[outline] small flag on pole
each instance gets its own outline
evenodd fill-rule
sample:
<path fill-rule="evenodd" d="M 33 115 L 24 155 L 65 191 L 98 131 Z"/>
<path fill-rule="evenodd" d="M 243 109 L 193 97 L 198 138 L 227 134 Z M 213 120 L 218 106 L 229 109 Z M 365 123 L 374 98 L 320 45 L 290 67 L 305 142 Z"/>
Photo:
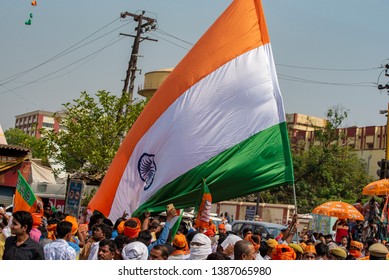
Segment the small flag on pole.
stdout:
<path fill-rule="evenodd" d="M 30 186 L 22 175 L 20 171 L 18 171 L 18 177 L 16 187 L 14 202 L 14 212 L 24 210 L 22 211 L 35 212 L 32 208 L 36 207 L 37 202 L 37 198 L 32 190 Z"/>
<path fill-rule="evenodd" d="M 174 238 L 177 233 L 182 220 L 184 209 L 177 209 L 177 214 L 176 216 L 172 218 L 170 225 L 170 243 L 173 242 Z"/>
<path fill-rule="evenodd" d="M 206 184 L 205 179 L 203 179 L 202 188 L 202 194 L 201 201 L 196 209 L 197 209 L 196 224 L 195 223 L 196 228 L 208 229 L 209 225 L 210 215 L 211 211 L 212 197 L 210 192 Z"/>

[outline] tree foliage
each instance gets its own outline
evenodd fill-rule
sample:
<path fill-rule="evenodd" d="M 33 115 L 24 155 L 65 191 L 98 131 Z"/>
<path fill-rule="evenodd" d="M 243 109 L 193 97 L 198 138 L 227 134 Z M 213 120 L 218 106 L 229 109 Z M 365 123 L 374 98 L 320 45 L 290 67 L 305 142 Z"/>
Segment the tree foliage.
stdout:
<path fill-rule="evenodd" d="M 4 134 L 6 138 L 9 145 L 12 145 L 24 147 L 31 150 L 32 157 L 42 159 L 42 163 L 44 164 L 48 164 L 47 157 L 47 150 L 43 141 L 27 134 L 22 130 L 17 128 L 10 128 L 4 132 Z"/>
<path fill-rule="evenodd" d="M 123 137 L 132 126 L 145 105 L 147 101 L 135 101 L 130 103 L 127 95 L 123 95 L 118 97 L 106 91 L 98 91 L 96 95 L 97 100 L 85 92 L 82 92 L 80 97 L 71 103 L 63 104 L 66 114 L 59 119 L 61 128 L 59 132 L 42 130 L 42 138 L 45 139 L 50 157 L 54 162 L 63 166 L 63 170 L 71 173 L 76 172 L 87 174 L 89 178 L 93 178 L 98 181 L 101 181 L 118 149 Z"/>
<path fill-rule="evenodd" d="M 371 181 L 367 173 L 365 163 L 359 158 L 352 148 L 338 143 L 339 136 L 338 131 L 342 123 L 347 117 L 347 112 L 339 108 L 330 108 L 327 113 L 328 122 L 324 128 L 319 128 L 315 130 L 315 139 L 320 143 L 311 147 L 307 150 L 299 150 L 293 151 L 293 159 L 295 179 L 295 187 L 298 213 L 309 213 L 317 206 L 327 201 L 335 200 L 353 203 L 361 196 L 362 189 L 367 183 Z M 261 198 L 261 202 L 294 204 L 293 186 L 286 186 L 260 193 Z"/>

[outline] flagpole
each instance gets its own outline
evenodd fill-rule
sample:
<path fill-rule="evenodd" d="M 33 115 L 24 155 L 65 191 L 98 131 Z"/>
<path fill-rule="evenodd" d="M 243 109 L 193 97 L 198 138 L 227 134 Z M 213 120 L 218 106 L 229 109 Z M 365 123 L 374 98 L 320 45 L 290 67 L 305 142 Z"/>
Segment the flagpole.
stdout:
<path fill-rule="evenodd" d="M 293 192 L 294 198 L 295 212 L 297 215 L 297 223 L 298 221 L 297 207 L 297 203 L 296 192 L 295 185 L 293 182 Z M 297 225 L 296 226 L 297 242 L 300 240 L 298 240 L 299 238 L 299 231 Z"/>

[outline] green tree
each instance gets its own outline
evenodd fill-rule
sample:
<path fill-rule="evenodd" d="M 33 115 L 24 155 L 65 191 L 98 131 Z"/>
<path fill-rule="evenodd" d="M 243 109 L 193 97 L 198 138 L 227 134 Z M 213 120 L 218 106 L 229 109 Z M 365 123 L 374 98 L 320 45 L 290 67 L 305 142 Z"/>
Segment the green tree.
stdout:
<path fill-rule="evenodd" d="M 72 173 L 77 172 L 82 173 L 100 182 L 104 176 L 109 166 L 119 147 L 123 137 L 132 126 L 145 105 L 147 101 L 134 101 L 130 103 L 127 95 L 123 95 L 118 97 L 106 91 L 98 91 L 96 94 L 97 101 L 86 92 L 82 92 L 79 98 L 70 103 L 63 104 L 65 112 L 65 115 L 58 118 L 61 128 L 58 132 L 53 131 L 41 130 L 42 138 L 45 139 L 51 160 L 63 166 L 62 170 Z"/>
<path fill-rule="evenodd" d="M 24 147 L 31 150 L 32 157 L 42 159 L 42 163 L 44 164 L 48 164 L 47 157 L 47 151 L 45 146 L 45 142 L 40 139 L 36 139 L 36 138 L 27 134 L 22 130 L 17 128 L 10 128 L 4 132 L 6 138 L 9 145 L 14 145 Z"/>
<path fill-rule="evenodd" d="M 347 111 L 340 108 L 330 108 L 327 113 L 327 118 L 328 122 L 324 128 L 317 128 L 315 131 L 315 140 L 319 142 L 307 150 L 297 150 L 293 151 L 293 159 L 295 179 L 295 184 L 298 212 L 301 213 L 307 213 L 312 212 L 313 208 L 327 201 L 336 200 L 352 203 L 361 195 L 362 189 L 371 179 L 367 173 L 365 164 L 356 154 L 353 149 L 339 142 L 339 129 L 343 122 L 347 117 Z M 294 204 L 293 186 L 286 186 L 260 193 L 262 201 L 269 203 L 281 203 Z"/>

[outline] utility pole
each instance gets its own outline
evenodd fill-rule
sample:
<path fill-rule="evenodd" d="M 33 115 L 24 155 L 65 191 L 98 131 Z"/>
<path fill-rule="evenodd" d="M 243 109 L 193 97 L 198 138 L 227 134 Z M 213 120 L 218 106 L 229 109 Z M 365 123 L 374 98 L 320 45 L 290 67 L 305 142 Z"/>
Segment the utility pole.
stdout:
<path fill-rule="evenodd" d="M 125 80 L 124 81 L 123 94 L 129 94 L 130 104 L 133 98 L 134 84 L 136 75 L 137 67 L 137 61 L 140 42 L 144 40 L 148 40 L 157 42 L 158 40 L 153 39 L 146 37 L 141 37 L 141 34 L 147 31 L 151 30 L 155 30 L 156 26 L 156 20 L 148 17 L 144 17 L 145 11 L 141 11 L 143 12 L 139 15 L 127 12 L 121 13 L 121 18 L 125 18 L 128 16 L 134 17 L 134 21 L 139 22 L 135 29 L 136 35 L 132 35 L 120 33 L 120 34 L 125 36 L 134 37 L 134 42 L 132 48 L 131 56 L 129 62 Z"/>
<path fill-rule="evenodd" d="M 380 175 L 380 179 L 384 179 L 389 177 L 388 175 L 389 163 L 389 112 L 389 102 L 388 105 L 387 110 L 380 110 L 380 114 L 386 114 L 387 119 L 386 128 L 386 144 L 385 155 L 385 159 L 382 159 L 380 164 L 381 170 Z M 389 83 L 386 83 L 386 85 L 379 84 L 378 87 L 379 90 L 383 90 L 385 89 L 389 92 Z M 389 67 L 389 64 L 384 65 L 385 69 L 381 72 L 380 76 L 384 71 L 386 77 L 389 77 L 389 72 L 388 74 Z"/>

